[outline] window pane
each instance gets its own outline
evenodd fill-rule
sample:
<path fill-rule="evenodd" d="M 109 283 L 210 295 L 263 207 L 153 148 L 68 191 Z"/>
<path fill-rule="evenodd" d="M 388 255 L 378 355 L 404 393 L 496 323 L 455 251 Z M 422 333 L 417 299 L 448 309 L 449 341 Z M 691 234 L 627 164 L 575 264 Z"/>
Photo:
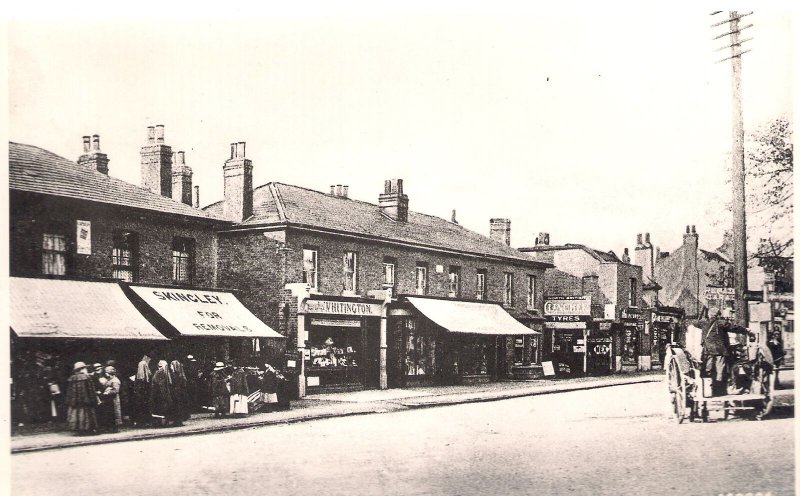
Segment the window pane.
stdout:
<path fill-rule="evenodd" d="M 43 247 L 42 256 L 42 270 L 43 274 L 52 275 L 66 275 L 66 237 L 62 235 L 48 234 L 44 234 L 42 246 Z"/>

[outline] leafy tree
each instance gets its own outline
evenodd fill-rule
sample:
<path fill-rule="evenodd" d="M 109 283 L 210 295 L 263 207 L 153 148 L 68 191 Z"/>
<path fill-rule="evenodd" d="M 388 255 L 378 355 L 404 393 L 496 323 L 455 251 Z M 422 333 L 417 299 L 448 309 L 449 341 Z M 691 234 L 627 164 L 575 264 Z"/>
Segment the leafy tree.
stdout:
<path fill-rule="evenodd" d="M 787 118 L 781 117 L 770 122 L 751 133 L 746 148 L 746 153 L 748 216 L 748 231 L 759 236 L 759 248 L 769 247 L 772 256 L 793 256 L 793 152 L 791 123 Z"/>

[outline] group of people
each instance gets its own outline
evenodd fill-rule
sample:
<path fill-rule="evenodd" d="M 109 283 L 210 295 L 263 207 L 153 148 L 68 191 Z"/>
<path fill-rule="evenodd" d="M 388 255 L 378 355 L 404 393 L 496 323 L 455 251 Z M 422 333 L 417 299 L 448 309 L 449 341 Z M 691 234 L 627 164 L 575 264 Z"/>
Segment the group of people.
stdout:
<path fill-rule="evenodd" d="M 135 374 L 122 380 L 117 375 L 116 363 L 110 359 L 105 365 L 97 363 L 90 366 L 80 361 L 75 363 L 72 374 L 67 382 L 64 403 L 68 428 L 80 435 L 102 432 L 116 432 L 128 417 L 135 426 L 180 426 L 196 411 L 212 411 L 218 417 L 246 415 L 253 411 L 272 411 L 279 408 L 278 395 L 280 383 L 286 379 L 271 365 L 265 364 L 261 367 L 236 367 L 213 361 L 203 368 L 190 354 L 186 358 L 186 365 L 179 360 L 158 360 L 155 368 L 153 359 L 146 353 L 138 363 Z"/>
<path fill-rule="evenodd" d="M 89 368 L 85 363 L 79 361 L 74 364 L 73 373 L 70 377 L 67 384 L 65 404 L 67 409 L 67 422 L 69 429 L 80 434 L 88 434 L 100 431 L 116 432 L 122 424 L 121 400 L 120 396 L 122 388 L 113 361 L 108 361 L 105 367 L 99 363 L 94 364 L 90 373 Z"/>

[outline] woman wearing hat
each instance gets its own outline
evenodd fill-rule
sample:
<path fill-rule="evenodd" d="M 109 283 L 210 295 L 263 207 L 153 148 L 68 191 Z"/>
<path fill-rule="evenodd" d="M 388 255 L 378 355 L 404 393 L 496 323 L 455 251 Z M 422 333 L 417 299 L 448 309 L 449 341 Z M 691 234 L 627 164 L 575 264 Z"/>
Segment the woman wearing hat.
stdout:
<path fill-rule="evenodd" d="M 215 417 L 226 416 L 229 406 L 229 402 L 230 392 L 227 384 L 225 372 L 225 366 L 223 362 L 216 362 L 215 366 L 212 372 L 211 385 L 212 405 L 215 411 Z"/>
<path fill-rule="evenodd" d="M 122 423 L 121 405 L 120 398 L 121 382 L 117 376 L 115 367 L 111 366 L 106 366 L 104 371 L 105 375 L 105 387 L 100 396 L 101 404 L 98 408 L 98 422 L 103 428 L 113 432 L 117 432 L 119 427 Z"/>
<path fill-rule="evenodd" d="M 87 365 L 83 362 L 75 362 L 73 369 L 73 373 L 68 381 L 65 402 L 67 406 L 67 421 L 69 430 L 75 431 L 79 435 L 92 434 L 96 432 L 97 420 L 95 411 L 98 401 L 93 381 L 87 372 Z"/>
<path fill-rule="evenodd" d="M 162 426 L 174 421 L 179 425 L 182 423 L 176 418 L 174 393 L 172 377 L 169 370 L 168 363 L 164 360 L 158 361 L 158 368 L 153 375 L 150 392 L 150 408 L 153 416 L 165 419 Z"/>

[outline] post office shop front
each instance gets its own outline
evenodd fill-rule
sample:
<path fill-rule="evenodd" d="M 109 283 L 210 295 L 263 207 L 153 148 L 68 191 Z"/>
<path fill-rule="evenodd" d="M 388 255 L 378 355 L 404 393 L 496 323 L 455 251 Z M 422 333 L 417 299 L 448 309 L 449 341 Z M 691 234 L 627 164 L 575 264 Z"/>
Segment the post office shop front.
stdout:
<path fill-rule="evenodd" d="M 378 388 L 381 384 L 381 321 L 384 301 L 364 298 L 353 298 L 319 299 L 314 295 L 302 302 L 298 314 L 298 342 L 303 359 L 300 379 L 304 384 L 305 394 L 324 392 Z"/>

